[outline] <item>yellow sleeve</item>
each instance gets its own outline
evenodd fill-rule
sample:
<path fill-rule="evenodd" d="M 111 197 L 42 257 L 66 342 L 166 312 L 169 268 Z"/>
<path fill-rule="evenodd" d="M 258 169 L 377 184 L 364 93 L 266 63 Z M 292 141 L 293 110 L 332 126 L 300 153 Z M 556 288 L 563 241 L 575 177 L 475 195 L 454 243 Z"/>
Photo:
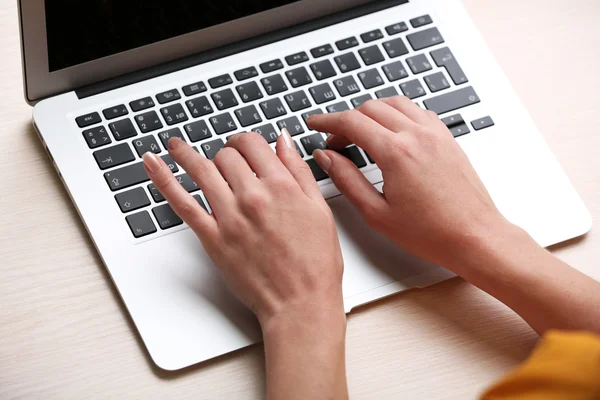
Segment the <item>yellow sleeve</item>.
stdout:
<path fill-rule="evenodd" d="M 482 396 L 482 400 L 567 400 L 600 400 L 600 337 L 589 333 L 549 331 L 535 348 L 530 358 L 512 373 L 490 389 Z"/>

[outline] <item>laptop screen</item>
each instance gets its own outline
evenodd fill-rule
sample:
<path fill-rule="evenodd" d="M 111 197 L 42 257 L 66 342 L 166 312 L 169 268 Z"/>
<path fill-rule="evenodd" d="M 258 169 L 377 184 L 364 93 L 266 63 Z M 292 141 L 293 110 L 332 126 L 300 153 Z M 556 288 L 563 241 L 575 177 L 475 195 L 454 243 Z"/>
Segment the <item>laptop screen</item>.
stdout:
<path fill-rule="evenodd" d="M 295 2 L 300 0 L 206 0 L 202 1 L 190 0 L 45 0 L 49 71 L 55 71 L 192 32 Z"/>

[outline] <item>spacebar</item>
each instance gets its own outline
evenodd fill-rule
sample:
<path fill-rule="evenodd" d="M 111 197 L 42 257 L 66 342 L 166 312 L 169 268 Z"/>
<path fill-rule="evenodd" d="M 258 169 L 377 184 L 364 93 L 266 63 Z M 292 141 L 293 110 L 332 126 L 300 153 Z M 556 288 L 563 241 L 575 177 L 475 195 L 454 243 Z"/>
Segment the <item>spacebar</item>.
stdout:
<path fill-rule="evenodd" d="M 424 103 L 428 110 L 434 111 L 439 115 L 465 107 L 474 104 L 479 103 L 480 101 L 479 97 L 471 86 L 470 86 L 426 100 L 425 99 Z"/>

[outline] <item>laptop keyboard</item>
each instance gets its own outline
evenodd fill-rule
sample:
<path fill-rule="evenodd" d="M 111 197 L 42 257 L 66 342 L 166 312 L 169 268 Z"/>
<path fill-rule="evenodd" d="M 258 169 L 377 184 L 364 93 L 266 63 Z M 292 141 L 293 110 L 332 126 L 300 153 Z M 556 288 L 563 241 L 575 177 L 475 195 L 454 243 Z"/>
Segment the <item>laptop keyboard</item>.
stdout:
<path fill-rule="evenodd" d="M 282 129 L 286 127 L 294 138 L 297 152 L 305 159 L 318 182 L 329 178 L 311 156 L 313 150 L 325 148 L 325 135 L 310 129 L 306 124 L 307 116 L 328 112 L 339 112 L 358 107 L 374 96 L 380 98 L 405 95 L 420 106 L 442 115 L 481 102 L 479 97 L 449 48 L 444 45 L 444 39 L 428 14 L 402 22 L 327 43 L 311 49 L 300 49 L 295 53 L 224 74 L 142 98 L 128 100 L 128 106 L 121 104 L 77 117 L 74 122 L 82 129 L 83 136 L 108 186 L 134 237 L 139 238 L 176 227 L 183 223 L 166 203 L 164 198 L 150 182 L 140 158 L 148 150 L 160 155 L 186 190 L 191 193 L 201 206 L 206 207 L 198 186 L 186 173 L 179 173 L 179 168 L 167 151 L 168 139 L 176 136 L 193 145 L 195 150 L 212 160 L 231 135 L 247 131 L 260 133 L 271 145 L 276 141 Z M 341 152 L 359 168 L 367 168 L 375 163 L 368 155 L 354 145 Z M 467 123 L 459 113 L 442 118 L 455 137 L 471 133 Z M 470 123 L 475 131 L 493 126 L 494 122 L 488 115 Z"/>

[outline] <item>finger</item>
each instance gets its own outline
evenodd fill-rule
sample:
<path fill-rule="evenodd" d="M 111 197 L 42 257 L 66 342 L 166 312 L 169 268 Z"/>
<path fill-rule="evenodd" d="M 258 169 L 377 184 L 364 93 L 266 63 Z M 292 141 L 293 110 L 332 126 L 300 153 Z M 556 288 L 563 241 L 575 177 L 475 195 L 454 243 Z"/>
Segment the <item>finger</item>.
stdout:
<path fill-rule="evenodd" d="M 295 144 L 288 131 L 284 128 L 280 136 L 277 141 L 276 146 L 277 155 L 283 164 L 289 171 L 295 180 L 296 180 L 303 191 L 309 198 L 317 200 L 323 198 L 317 183 L 307 163 L 300 157 L 295 148 Z"/>
<path fill-rule="evenodd" d="M 423 124 L 429 121 L 429 119 L 426 112 L 405 96 L 395 96 L 389 98 L 381 99 L 381 101 L 387 104 L 397 110 L 416 123 Z"/>
<path fill-rule="evenodd" d="M 184 221 L 201 237 L 205 237 L 216 232 L 216 221 L 179 183 L 163 160 L 158 156 L 152 152 L 148 152 L 143 155 L 143 164 L 148 175 L 158 190 L 165 198 L 176 214 Z"/>
<path fill-rule="evenodd" d="M 236 135 L 229 140 L 226 146 L 236 149 L 243 157 L 247 162 L 250 167 L 256 174 L 260 178 L 279 173 L 284 172 L 285 169 L 271 147 L 261 135 L 253 132 Z"/>
<path fill-rule="evenodd" d="M 346 138 L 341 136 L 331 134 L 327 137 L 326 141 L 328 147 L 335 150 L 340 150 L 352 144 L 352 142 Z"/>
<path fill-rule="evenodd" d="M 258 184 L 259 182 L 246 161 L 236 149 L 226 147 L 218 152 L 213 162 L 230 187 L 234 194 L 239 192 L 254 184 Z"/>
<path fill-rule="evenodd" d="M 369 117 L 391 131 L 394 132 L 410 131 L 412 129 L 416 128 L 416 123 L 404 114 L 388 104 L 384 101 L 380 100 L 369 100 L 359 107 L 358 110 L 365 115 Z"/>

